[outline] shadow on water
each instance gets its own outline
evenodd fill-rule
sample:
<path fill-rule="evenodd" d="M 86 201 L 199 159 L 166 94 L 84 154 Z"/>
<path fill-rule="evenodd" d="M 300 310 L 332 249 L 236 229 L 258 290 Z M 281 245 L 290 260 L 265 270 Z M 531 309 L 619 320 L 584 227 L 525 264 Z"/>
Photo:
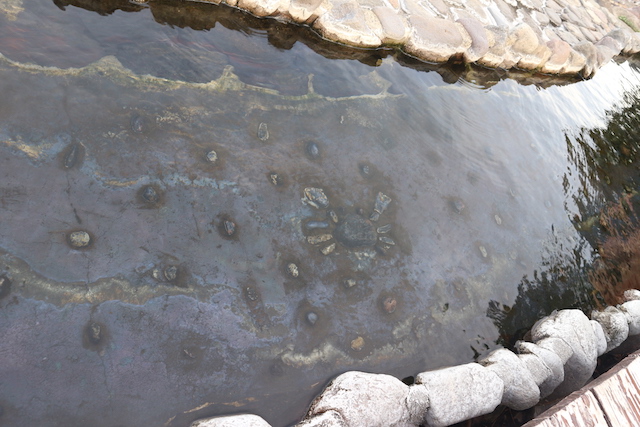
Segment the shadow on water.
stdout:
<path fill-rule="evenodd" d="M 4 348 L 0 387 L 3 422 L 53 420 L 50 425 L 164 424 L 178 427 L 202 416 L 251 411 L 279 427 L 299 420 L 313 396 L 334 376 L 349 369 L 383 372 L 405 379 L 425 369 L 468 362 L 515 338 L 541 315 L 566 306 L 590 307 L 598 302 L 589 285 L 592 246 L 604 246 L 605 232 L 588 224 L 634 224 L 631 218 L 601 219 L 598 214 L 624 198 L 621 187 L 630 152 L 605 134 L 599 144 L 597 127 L 634 118 L 603 113 L 640 84 L 639 74 L 630 64 L 608 65 L 593 80 L 560 87 L 554 79 L 479 69 L 422 64 L 391 50 L 368 51 L 342 47 L 322 41 L 308 29 L 251 17 L 231 8 L 188 2 L 158 1 L 142 6 L 127 2 L 19 2 L 25 10 L 10 18 L 0 16 L 0 253 L 0 332 Z M 611 175 L 611 189 L 601 181 Z"/>

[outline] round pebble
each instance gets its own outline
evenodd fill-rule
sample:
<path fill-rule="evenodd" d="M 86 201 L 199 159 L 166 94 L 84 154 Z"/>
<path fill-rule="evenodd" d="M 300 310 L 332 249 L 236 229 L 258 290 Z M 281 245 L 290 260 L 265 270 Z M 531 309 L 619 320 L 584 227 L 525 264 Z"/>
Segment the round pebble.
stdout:
<path fill-rule="evenodd" d="M 164 272 L 164 276 L 167 281 L 174 281 L 177 277 L 178 272 L 178 268 L 175 266 L 169 266 L 165 268 Z"/>
<path fill-rule="evenodd" d="M 218 158 L 216 151 L 212 150 L 208 152 L 207 151 L 206 157 L 207 161 L 211 163 L 213 163 L 217 162 Z"/>
<path fill-rule="evenodd" d="M 364 348 L 365 342 L 364 338 L 360 336 L 358 336 L 358 337 L 351 341 L 351 348 L 355 351 L 360 351 Z"/>
<path fill-rule="evenodd" d="M 395 298 L 391 297 L 387 297 L 383 302 L 383 307 L 386 312 L 390 314 L 394 312 L 396 312 L 395 311 L 397 307 L 397 301 Z"/>
<path fill-rule="evenodd" d="M 318 319 L 318 315 L 314 312 L 309 312 L 308 314 L 307 312 L 306 318 L 307 322 L 311 325 L 315 325 Z"/>
<path fill-rule="evenodd" d="M 89 246 L 91 242 L 91 238 L 88 232 L 84 231 L 73 231 L 68 236 L 68 243 L 74 248 L 80 249 L 81 248 L 85 248 Z"/>

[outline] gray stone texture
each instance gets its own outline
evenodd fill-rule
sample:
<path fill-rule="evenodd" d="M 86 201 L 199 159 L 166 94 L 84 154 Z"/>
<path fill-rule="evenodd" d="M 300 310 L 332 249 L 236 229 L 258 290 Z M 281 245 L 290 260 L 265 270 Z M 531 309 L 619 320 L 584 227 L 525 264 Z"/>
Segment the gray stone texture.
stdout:
<path fill-rule="evenodd" d="M 540 392 L 537 384 L 532 374 L 522 360 L 511 351 L 504 349 L 499 349 L 492 352 L 485 358 L 479 361 L 479 364 L 496 373 L 502 380 L 504 384 L 504 389 L 501 403 L 510 408 L 516 410 L 522 410 L 527 409 L 536 405 L 540 399 Z"/>
<path fill-rule="evenodd" d="M 525 356 L 529 355 L 537 357 L 544 365 L 552 374 L 544 378 L 537 377 L 543 382 L 537 382 L 540 392 L 540 397 L 544 398 L 550 395 L 555 389 L 559 385 L 564 381 L 564 362 L 554 351 L 541 347 L 533 343 L 522 341 L 518 341 L 515 346 L 516 349 L 528 367 L 536 362 Z"/>
<path fill-rule="evenodd" d="M 189 425 L 191 427 L 272 427 L 264 419 L 256 415 L 250 414 L 239 414 L 241 415 L 236 415 L 217 417 L 209 418 L 195 421 Z"/>
<path fill-rule="evenodd" d="M 555 312 L 535 324 L 531 331 L 532 340 L 543 348 L 546 341 L 553 339 L 565 342 L 571 348 L 571 354 L 564 364 L 564 381 L 556 388 L 554 395 L 559 396 L 568 394 L 584 385 L 591 377 L 597 362 L 597 342 L 593 329 L 587 316 L 579 310 L 571 309 Z M 560 349 L 559 342 L 551 343 L 555 348 Z M 565 350 L 558 350 L 562 352 L 561 359 L 566 357 Z"/>
<path fill-rule="evenodd" d="M 330 383 L 318 398 L 312 402 L 308 415 L 309 420 L 328 411 L 336 411 L 347 426 L 365 425 L 370 426 L 413 426 L 419 423 L 426 408 L 421 406 L 428 406 L 428 399 L 425 403 L 426 396 L 418 391 L 410 394 L 410 387 L 391 375 L 376 374 L 354 371 L 349 371 L 339 376 Z M 414 410 L 422 408 L 419 413 L 409 412 L 409 405 Z"/>
<path fill-rule="evenodd" d="M 591 316 L 593 320 L 597 321 L 602 326 L 607 342 L 607 352 L 617 347 L 626 340 L 629 334 L 629 325 L 627 321 L 627 318 L 623 312 L 614 307 L 607 307 L 604 311 L 600 312 L 596 311 L 592 312 Z"/>
<path fill-rule="evenodd" d="M 406 52 L 410 55 L 422 58 L 428 61 L 441 62 L 445 62 L 454 56 L 458 56 L 462 57 L 463 53 L 471 46 L 471 39 L 462 25 L 445 19 L 416 16 L 411 16 L 409 20 L 414 29 L 405 46 Z"/>
<path fill-rule="evenodd" d="M 325 412 L 311 416 L 309 415 L 301 422 L 296 425 L 296 427 L 350 427 L 344 420 L 338 411 L 330 410 Z"/>
<path fill-rule="evenodd" d="M 416 384 L 424 386 L 428 393 L 430 404 L 424 419 L 429 426 L 434 427 L 446 426 L 480 415 L 490 413 L 501 403 L 504 383 L 496 373 L 476 363 L 468 364 L 420 373 L 416 378 Z"/>

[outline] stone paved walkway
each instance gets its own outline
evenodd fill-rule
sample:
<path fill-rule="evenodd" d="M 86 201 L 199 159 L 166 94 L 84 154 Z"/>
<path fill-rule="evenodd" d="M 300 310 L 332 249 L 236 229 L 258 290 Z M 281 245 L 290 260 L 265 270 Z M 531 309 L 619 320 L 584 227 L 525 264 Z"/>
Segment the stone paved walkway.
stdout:
<path fill-rule="evenodd" d="M 260 17 L 270 17 L 309 26 L 326 39 L 339 43 L 363 48 L 398 47 L 408 55 L 430 62 L 456 61 L 477 64 L 493 68 L 534 70 L 550 74 L 591 76 L 597 69 L 617 55 L 640 53 L 640 6 L 629 0 L 350 0 L 203 0 L 210 3 L 222 3 L 242 9 Z"/>

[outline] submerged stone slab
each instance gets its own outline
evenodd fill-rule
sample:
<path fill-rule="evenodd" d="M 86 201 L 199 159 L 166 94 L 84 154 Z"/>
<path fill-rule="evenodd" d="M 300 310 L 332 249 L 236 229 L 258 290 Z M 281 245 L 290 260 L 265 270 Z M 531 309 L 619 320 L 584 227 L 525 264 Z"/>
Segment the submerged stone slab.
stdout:
<path fill-rule="evenodd" d="M 454 367 L 450 367 L 418 374 L 416 378 L 416 384 L 424 387 L 429 397 L 429 408 L 424 416 L 427 424 L 434 427 L 446 426 L 480 415 L 492 412 L 501 403 L 504 386 L 502 379 L 494 372 L 476 363 L 472 363 Z"/>

